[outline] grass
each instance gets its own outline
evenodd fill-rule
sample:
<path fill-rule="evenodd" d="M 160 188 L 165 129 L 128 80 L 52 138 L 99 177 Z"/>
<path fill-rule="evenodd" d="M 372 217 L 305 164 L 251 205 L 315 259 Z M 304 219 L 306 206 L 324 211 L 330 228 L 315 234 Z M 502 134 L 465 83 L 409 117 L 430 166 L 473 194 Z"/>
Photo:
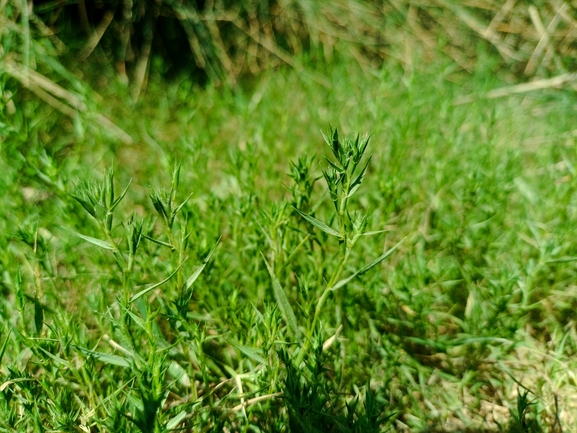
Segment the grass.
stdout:
<path fill-rule="evenodd" d="M 241 89 L 199 88 L 189 81 L 151 83 L 136 108 L 127 89 L 113 78 L 97 89 L 105 102 L 101 111 L 134 139 L 129 145 L 99 129 L 88 113 L 69 120 L 1 75 L 3 94 L 10 91 L 0 116 L 1 150 L 0 289 L 5 300 L 0 306 L 0 428 L 4 431 L 229 431 L 264 432 L 491 431 L 530 432 L 569 429 L 577 416 L 574 371 L 577 346 L 574 322 L 575 274 L 575 99 L 569 91 L 547 90 L 489 100 L 482 95 L 502 84 L 479 65 L 469 76 L 442 62 L 414 69 L 389 64 L 379 69 L 361 69 L 356 62 L 343 59 L 322 71 L 331 84 L 325 88 L 293 69 L 266 73 Z M 469 104 L 453 103 L 473 94 Z"/>

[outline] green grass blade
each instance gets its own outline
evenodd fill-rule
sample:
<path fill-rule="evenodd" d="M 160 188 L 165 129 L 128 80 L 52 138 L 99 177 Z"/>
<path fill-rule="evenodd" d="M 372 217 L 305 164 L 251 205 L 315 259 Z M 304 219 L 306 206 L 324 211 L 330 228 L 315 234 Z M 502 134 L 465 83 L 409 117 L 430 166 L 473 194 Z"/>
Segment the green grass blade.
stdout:
<path fill-rule="evenodd" d="M 324 223 L 313 217 L 303 212 L 295 207 L 293 207 L 299 214 L 314 226 L 318 228 L 328 234 L 336 237 L 341 238 L 341 234 Z"/>
<path fill-rule="evenodd" d="M 293 335 L 300 338 L 300 334 L 296 318 L 285 292 L 276 277 L 273 270 L 264 256 L 261 252 L 264 261 L 272 281 L 274 295 L 282 315 L 286 322 L 288 327 Z"/>
<path fill-rule="evenodd" d="M 113 246 L 108 242 L 103 240 L 80 234 L 74 231 L 63 226 L 61 227 L 68 231 L 80 238 L 92 244 L 105 249 L 113 251 L 115 250 Z"/>

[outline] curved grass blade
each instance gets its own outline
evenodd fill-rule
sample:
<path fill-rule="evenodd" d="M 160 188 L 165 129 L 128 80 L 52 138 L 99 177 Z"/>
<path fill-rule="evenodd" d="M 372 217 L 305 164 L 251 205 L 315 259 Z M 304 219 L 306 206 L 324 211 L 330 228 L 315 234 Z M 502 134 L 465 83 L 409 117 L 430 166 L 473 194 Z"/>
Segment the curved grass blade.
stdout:
<path fill-rule="evenodd" d="M 300 333 L 298 327 L 296 317 L 288 300 L 287 296 L 275 275 L 273 270 L 264 256 L 261 252 L 264 261 L 272 281 L 274 295 L 282 315 L 286 322 L 288 327 L 293 335 L 300 338 Z"/>

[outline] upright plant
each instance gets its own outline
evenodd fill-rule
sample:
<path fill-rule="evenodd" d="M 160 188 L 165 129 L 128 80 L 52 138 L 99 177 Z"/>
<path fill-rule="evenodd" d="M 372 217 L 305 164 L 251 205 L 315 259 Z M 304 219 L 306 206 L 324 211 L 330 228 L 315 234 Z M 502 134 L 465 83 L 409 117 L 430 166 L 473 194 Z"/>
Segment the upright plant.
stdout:
<path fill-rule="evenodd" d="M 398 244 L 364 267 L 346 277 L 341 279 L 341 275 L 357 242 L 361 237 L 380 233 L 384 231 L 366 231 L 369 216 L 359 211 L 351 211 L 349 205 L 350 199 L 363 183 L 371 157 L 362 165 L 361 163 L 369 142 L 369 137 L 362 137 L 340 139 L 337 129 L 330 128 L 328 135 L 323 136 L 335 159 L 326 158 L 328 166 L 323 173 L 334 209 L 338 229 L 336 230 L 308 213 L 295 207 L 295 211 L 316 228 L 338 239 L 339 249 L 337 263 L 316 304 L 313 317 L 307 327 L 304 343 L 297 357 L 297 365 L 301 363 L 308 350 L 319 321 L 324 306 L 330 294 L 343 287 L 354 278 L 363 274 L 384 260 L 397 248 Z M 277 300 L 289 326 L 295 334 L 296 320 L 291 309 L 283 305 L 283 293 L 279 293 L 278 283 L 269 266 Z"/>

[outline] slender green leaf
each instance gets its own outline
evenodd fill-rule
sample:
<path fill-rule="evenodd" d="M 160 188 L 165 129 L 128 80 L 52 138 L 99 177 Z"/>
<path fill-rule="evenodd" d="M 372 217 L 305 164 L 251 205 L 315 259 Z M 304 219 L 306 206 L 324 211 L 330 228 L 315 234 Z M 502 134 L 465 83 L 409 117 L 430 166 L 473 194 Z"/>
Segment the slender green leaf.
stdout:
<path fill-rule="evenodd" d="M 193 193 L 190 193 L 188 197 L 174 210 L 173 214 L 176 215 L 189 200 L 192 197 Z"/>
<path fill-rule="evenodd" d="M 182 410 L 180 413 L 175 416 L 169 421 L 167 423 L 164 428 L 167 430 L 172 430 L 176 428 L 186 417 L 188 413 L 187 412 L 186 410 Z"/>
<path fill-rule="evenodd" d="M 327 233 L 328 234 L 341 238 L 341 234 L 324 223 L 313 217 L 303 212 L 295 207 L 293 207 L 299 214 L 314 226 Z"/>
<path fill-rule="evenodd" d="M 366 232 L 362 233 L 361 237 L 362 236 L 370 236 L 386 232 L 391 231 L 387 229 L 382 229 L 384 230 L 379 230 Z"/>
<path fill-rule="evenodd" d="M 403 242 L 405 238 L 404 238 L 390 249 L 382 255 L 361 269 L 350 276 L 337 282 L 330 290 L 336 290 L 342 287 L 353 279 L 363 274 L 384 260 L 391 255 L 394 250 Z"/>
<path fill-rule="evenodd" d="M 200 275 L 213 255 L 220 241 L 220 237 L 205 258 L 202 264 L 198 266 L 191 276 L 187 280 L 185 284 L 185 288 L 188 289 L 193 285 Z"/>
<path fill-rule="evenodd" d="M 148 236 L 144 234 L 142 234 L 142 238 L 143 237 L 150 241 L 169 248 L 174 251 L 176 248 L 172 245 L 170 243 L 164 242 L 154 238 Z"/>
<path fill-rule="evenodd" d="M 11 332 L 11 330 L 9 330 L 8 334 L 5 339 L 1 349 L 0 350 L 0 365 L 2 365 L 2 361 L 9 339 Z"/>
<path fill-rule="evenodd" d="M 126 187 L 119 197 L 114 201 L 109 211 L 112 212 L 118 205 L 125 196 L 131 184 L 132 180 L 132 178 L 131 178 L 128 183 Z"/>
<path fill-rule="evenodd" d="M 152 285 L 144 289 L 132 297 L 129 301 L 131 303 L 138 299 L 144 295 L 167 282 L 175 275 L 176 275 L 180 268 L 181 268 L 182 264 L 175 271 L 165 279 L 158 283 Z"/>
<path fill-rule="evenodd" d="M 372 155 L 368 160 L 361 172 L 355 180 L 351 185 L 347 198 L 352 196 L 360 186 L 362 183 L 366 174 L 366 171 L 370 162 L 372 158 Z"/>
<path fill-rule="evenodd" d="M 114 248 L 109 242 L 99 239 L 88 236 L 83 235 L 74 231 L 63 226 L 61 227 L 68 231 L 80 238 L 92 244 L 108 250 L 114 251 L 115 249 Z"/>
<path fill-rule="evenodd" d="M 125 358 L 120 356 L 107 353 L 93 351 L 79 346 L 75 346 L 76 349 L 96 359 L 105 363 L 118 366 L 127 368 L 130 367 L 130 362 Z"/>
<path fill-rule="evenodd" d="M 0 385 L 0 392 L 3 392 L 9 385 L 20 382 L 36 381 L 36 379 L 30 378 L 14 378 L 16 379 L 12 379 L 5 382 Z"/>
<path fill-rule="evenodd" d="M 294 247 L 292 251 L 288 254 L 288 256 L 286 260 L 287 263 L 290 263 L 292 259 L 300 248 L 303 246 L 310 237 L 310 234 L 307 234 L 299 243 L 298 245 Z"/>
<path fill-rule="evenodd" d="M 545 263 L 561 263 L 577 261 L 577 257 L 573 257 L 567 256 L 569 257 L 562 257 L 554 259 L 550 259 L 543 262 Z"/>
<path fill-rule="evenodd" d="M 232 346 L 233 345 L 250 358 L 255 361 L 262 364 L 266 364 L 266 360 L 261 356 L 256 349 L 247 346 L 236 344 L 231 342 Z"/>
<path fill-rule="evenodd" d="M 342 174 L 343 172 L 344 174 L 345 170 L 337 165 L 332 161 L 329 158 L 325 157 L 325 159 L 329 164 L 331 166 L 338 172 Z"/>
<path fill-rule="evenodd" d="M 63 366 L 66 368 L 70 369 L 72 368 L 71 364 L 67 361 L 49 352 L 39 345 L 35 347 L 45 354 L 45 355 L 53 359 L 58 365 Z"/>
<path fill-rule="evenodd" d="M 38 297 L 34 297 L 34 321 L 37 334 L 39 335 L 41 334 L 44 320 L 44 316 L 43 307 Z"/>
<path fill-rule="evenodd" d="M 264 256 L 261 252 L 264 261 L 272 281 L 274 295 L 282 315 L 286 322 L 288 327 L 294 336 L 299 337 L 300 334 L 296 318 L 288 299 L 283 289 L 275 275 L 273 270 Z"/>
<path fill-rule="evenodd" d="M 94 204 L 77 195 L 73 194 L 70 193 L 69 195 L 82 205 L 82 206 L 91 216 L 95 218 L 97 217 Z"/>

